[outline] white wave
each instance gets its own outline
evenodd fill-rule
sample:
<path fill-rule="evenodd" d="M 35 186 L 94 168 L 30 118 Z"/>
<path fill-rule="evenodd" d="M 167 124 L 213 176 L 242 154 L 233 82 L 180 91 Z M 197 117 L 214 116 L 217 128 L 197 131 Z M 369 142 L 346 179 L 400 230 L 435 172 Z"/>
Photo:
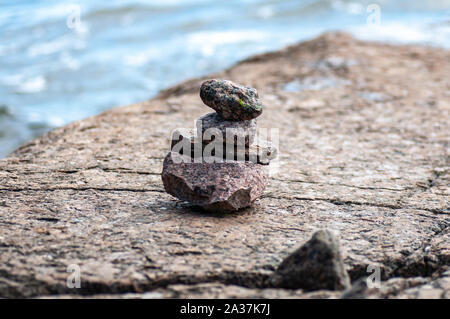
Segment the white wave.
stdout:
<path fill-rule="evenodd" d="M 79 50 L 85 48 L 86 44 L 84 40 L 75 39 L 69 36 L 64 36 L 54 41 L 43 43 L 37 43 L 31 46 L 27 51 L 28 56 L 35 57 L 41 55 L 47 55 L 69 49 L 75 49 Z"/>
<path fill-rule="evenodd" d="M 204 43 L 219 44 L 240 43 L 239 42 L 265 39 L 267 36 L 267 33 L 253 30 L 233 30 L 231 31 L 204 31 L 193 33 L 188 36 L 188 41 L 192 44 L 200 44 Z"/>
<path fill-rule="evenodd" d="M 68 38 L 62 38 L 57 40 L 49 42 L 43 43 L 38 43 L 33 45 L 27 50 L 27 54 L 31 57 L 33 57 L 41 55 L 46 55 L 61 51 L 64 49 L 67 49 L 71 44 L 71 40 L 70 42 Z"/>
<path fill-rule="evenodd" d="M 60 60 L 68 69 L 73 70 L 77 70 L 80 68 L 81 64 L 78 60 L 72 57 L 68 52 L 64 51 L 60 56 Z"/>
<path fill-rule="evenodd" d="M 385 41 L 398 43 L 421 44 L 434 44 L 442 46 L 443 45 L 449 47 L 450 43 L 449 30 L 445 28 L 445 26 L 434 27 L 433 29 L 438 29 L 439 31 L 432 32 L 429 25 L 425 23 L 421 24 L 408 24 L 397 22 L 383 22 L 377 26 L 358 26 L 349 28 L 349 31 L 355 36 L 361 39 L 376 41 Z"/>
<path fill-rule="evenodd" d="M 61 126 L 65 124 L 66 124 L 66 122 L 63 118 L 56 116 L 50 116 L 47 121 L 50 126 L 57 127 Z"/>
<path fill-rule="evenodd" d="M 41 123 L 47 125 L 51 127 L 56 127 L 61 126 L 69 122 L 61 116 L 53 115 L 48 114 L 48 112 L 41 112 L 31 111 L 26 114 L 26 122 L 31 123 Z"/>
<path fill-rule="evenodd" d="M 209 56 L 213 55 L 217 48 L 224 45 L 241 43 L 248 42 L 256 42 L 261 41 L 269 37 L 268 33 L 252 30 L 242 30 L 240 31 L 235 30 L 231 31 L 203 31 L 194 33 L 189 35 L 187 39 L 187 44 L 190 51 L 199 51 L 205 56 Z"/>
<path fill-rule="evenodd" d="M 52 18 L 56 18 L 67 17 L 71 12 L 72 11 L 75 4 L 70 4 L 65 3 L 67 4 L 58 4 L 46 5 L 41 7 L 34 10 L 33 15 L 39 20 L 46 20 Z"/>
<path fill-rule="evenodd" d="M 275 11 L 273 7 L 269 5 L 266 5 L 261 7 L 256 10 L 256 15 L 261 18 L 263 19 L 267 19 L 272 17 L 275 13 Z"/>
<path fill-rule="evenodd" d="M 331 7 L 337 11 L 341 11 L 352 15 L 359 15 L 363 13 L 364 11 L 364 7 L 361 3 L 357 2 L 345 2 L 341 0 L 336 0 L 331 2 Z"/>
<path fill-rule="evenodd" d="M 17 92 L 22 93 L 37 93 L 46 89 L 47 85 L 47 83 L 46 79 L 42 76 L 39 76 L 32 78 L 20 84 L 17 89 Z"/>
<path fill-rule="evenodd" d="M 123 57 L 123 63 L 128 66 L 132 66 L 134 67 L 143 65 L 150 61 L 153 58 L 158 57 L 161 53 L 161 51 L 157 49 L 153 48 L 150 48 L 146 50 L 138 53 L 132 54 L 127 55 Z"/>
<path fill-rule="evenodd" d="M 20 85 L 21 81 L 22 83 L 24 79 L 24 75 L 22 74 L 15 74 L 11 75 L 4 76 L 0 79 L 0 83 L 1 83 L 6 86 L 15 86 Z"/>

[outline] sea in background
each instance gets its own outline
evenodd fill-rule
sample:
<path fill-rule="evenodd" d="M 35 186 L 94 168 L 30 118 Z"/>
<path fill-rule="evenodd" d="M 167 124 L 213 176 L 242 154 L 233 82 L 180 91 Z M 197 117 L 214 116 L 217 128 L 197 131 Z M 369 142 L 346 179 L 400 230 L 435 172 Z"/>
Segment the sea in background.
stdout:
<path fill-rule="evenodd" d="M 0 157 L 4 157 L 23 143 L 53 128 L 93 115 L 110 108 L 149 99 L 159 91 L 183 80 L 223 69 L 248 56 L 276 49 L 316 36 L 325 31 L 343 30 L 363 39 L 396 43 L 416 43 L 450 48 L 450 0 L 412 1 L 274 0 L 174 0 L 154 1 L 120 0 L 98 1 L 40 1 L 0 0 Z"/>

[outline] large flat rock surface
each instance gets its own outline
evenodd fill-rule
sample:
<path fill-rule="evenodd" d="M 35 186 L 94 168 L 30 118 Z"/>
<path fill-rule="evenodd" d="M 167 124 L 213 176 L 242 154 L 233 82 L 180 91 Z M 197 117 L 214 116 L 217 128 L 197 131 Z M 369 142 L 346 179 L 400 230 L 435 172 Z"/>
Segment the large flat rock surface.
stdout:
<path fill-rule="evenodd" d="M 182 83 L 162 92 L 150 101 L 118 108 L 55 130 L 25 145 L 0 162 L 0 297 L 31 297 L 51 295 L 71 295 L 139 297 L 340 297 L 340 293 L 327 291 L 307 292 L 266 287 L 267 278 L 284 258 L 309 239 L 316 230 L 328 228 L 338 234 L 346 268 L 353 282 L 367 275 L 368 265 L 380 267 L 384 288 L 372 291 L 373 297 L 449 297 L 450 232 L 449 187 L 450 52 L 442 49 L 413 46 L 396 46 L 358 41 L 344 34 L 334 33 L 278 51 L 250 58 L 220 73 Z M 200 83 L 207 78 L 223 78 L 258 89 L 265 110 L 258 120 L 258 127 L 279 128 L 279 171 L 272 175 L 263 196 L 250 208 L 231 215 L 216 215 L 193 208 L 165 193 L 160 176 L 163 160 L 169 149 L 171 131 L 178 127 L 194 127 L 195 118 L 212 111 L 199 100 Z M 67 287 L 67 266 L 77 264 L 81 271 L 81 289 Z"/>

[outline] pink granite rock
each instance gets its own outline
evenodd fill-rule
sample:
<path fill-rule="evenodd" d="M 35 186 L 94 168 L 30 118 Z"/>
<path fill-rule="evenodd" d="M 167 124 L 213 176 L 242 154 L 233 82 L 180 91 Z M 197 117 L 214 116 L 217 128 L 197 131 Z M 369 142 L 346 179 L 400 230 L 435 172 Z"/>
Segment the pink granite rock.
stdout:
<path fill-rule="evenodd" d="M 264 166 L 252 163 L 238 162 L 214 163 L 194 163 L 191 157 L 178 154 L 174 152 L 169 152 L 165 159 L 163 164 L 162 179 L 166 192 L 178 198 L 203 207 L 205 209 L 212 212 L 235 212 L 242 208 L 250 206 L 257 198 L 261 196 L 268 182 L 268 176 Z"/>

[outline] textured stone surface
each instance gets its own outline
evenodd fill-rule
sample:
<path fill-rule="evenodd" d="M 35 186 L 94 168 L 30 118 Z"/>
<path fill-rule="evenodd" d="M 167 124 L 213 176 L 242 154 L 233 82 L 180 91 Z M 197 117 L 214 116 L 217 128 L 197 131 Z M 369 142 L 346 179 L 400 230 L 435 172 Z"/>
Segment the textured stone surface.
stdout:
<path fill-rule="evenodd" d="M 225 120 L 216 113 L 212 112 L 200 117 L 196 122 L 197 132 L 202 132 L 202 142 L 207 143 L 216 138 L 216 135 L 221 135 L 218 137 L 224 144 L 243 145 L 248 146 L 254 142 L 257 126 L 256 119 L 244 121 L 231 121 Z"/>
<path fill-rule="evenodd" d="M 253 88 L 240 85 L 227 80 L 222 80 L 212 79 L 202 83 L 200 90 L 200 97 L 205 104 L 213 109 L 224 119 L 237 121 L 250 120 L 259 116 L 262 112 L 262 106 L 259 100 L 258 92 Z"/>
<path fill-rule="evenodd" d="M 332 232 L 325 230 L 320 230 L 313 235 L 311 239 L 281 262 L 270 281 L 276 287 L 296 289 L 303 289 L 308 291 L 324 289 L 327 290 L 343 290 L 350 287 L 350 280 L 345 268 L 339 248 L 339 242 Z"/>
<path fill-rule="evenodd" d="M 270 142 L 263 140 L 259 140 L 255 143 L 247 147 L 243 145 L 237 145 L 233 147 L 223 143 L 221 149 L 219 145 L 211 144 L 211 148 L 205 149 L 206 145 L 195 138 L 193 129 L 178 129 L 173 132 L 171 143 L 171 149 L 181 154 L 187 155 L 193 158 L 200 158 L 205 155 L 210 156 L 216 156 L 216 148 L 223 154 L 222 158 L 232 160 L 246 161 L 263 165 L 267 165 L 278 156 L 278 149 Z"/>
<path fill-rule="evenodd" d="M 342 294 L 341 298 L 346 299 L 369 299 L 388 298 L 411 299 L 450 299 L 450 269 L 440 275 L 429 279 L 421 277 L 403 278 L 394 278 L 382 283 L 380 287 L 368 287 L 367 282 L 364 278 L 355 282 L 352 288 Z"/>
<path fill-rule="evenodd" d="M 170 151 L 164 161 L 162 175 L 165 190 L 170 194 L 178 198 L 200 206 L 209 211 L 218 213 L 227 212 L 234 212 L 251 205 L 255 200 L 261 196 L 268 182 L 268 176 L 263 166 L 257 164 L 240 162 L 212 163 L 205 162 L 201 163 L 196 163 L 188 156 L 184 156 Z"/>
<path fill-rule="evenodd" d="M 359 287 L 354 287 L 350 290 L 346 291 L 319 290 L 310 292 L 299 289 L 269 288 L 251 288 L 235 285 L 229 285 L 216 282 L 212 282 L 193 284 L 176 284 L 143 293 L 131 293 L 121 294 L 120 297 L 132 299 L 139 298 L 146 298 L 150 299 L 161 298 L 199 298 L 204 299 L 215 298 L 278 298 L 289 299 L 293 298 L 304 299 L 308 298 L 329 299 L 391 299 L 395 298 L 404 299 L 450 299 L 450 272 L 445 272 L 440 277 L 431 279 L 421 277 L 403 278 L 393 278 L 383 282 L 380 288 L 368 288 L 364 280 L 358 280 L 355 284 Z M 99 294 L 87 297 L 104 298 L 117 298 L 117 295 L 109 294 Z M 80 296 L 74 295 L 61 295 L 60 298 L 80 298 Z"/>
<path fill-rule="evenodd" d="M 171 131 L 193 121 L 206 112 L 197 95 L 203 79 L 194 79 L 168 89 L 150 101 L 114 109 L 58 129 L 25 145 L 0 162 L 0 297 L 16 297 L 44 295 L 127 296 L 223 296 L 305 298 L 321 296 L 339 298 L 342 292 L 269 289 L 266 282 L 281 261 L 303 244 L 319 229 L 330 229 L 339 235 L 345 266 L 353 282 L 367 275 L 367 265 L 380 265 L 383 289 L 377 289 L 376 297 L 418 296 L 432 285 L 443 282 L 445 268 L 450 263 L 448 123 L 450 105 L 450 54 L 448 50 L 415 46 L 395 46 L 359 41 L 342 34 L 327 35 L 275 52 L 253 57 L 208 78 L 224 78 L 257 88 L 265 105 L 257 126 L 280 128 L 279 172 L 271 177 L 263 196 L 242 213 L 217 216 L 203 213 L 182 204 L 164 191 L 161 175 L 163 160 L 169 150 Z M 81 267 L 81 289 L 66 288 L 67 266 L 75 263 Z M 440 296 L 449 296 L 442 288 Z"/>

